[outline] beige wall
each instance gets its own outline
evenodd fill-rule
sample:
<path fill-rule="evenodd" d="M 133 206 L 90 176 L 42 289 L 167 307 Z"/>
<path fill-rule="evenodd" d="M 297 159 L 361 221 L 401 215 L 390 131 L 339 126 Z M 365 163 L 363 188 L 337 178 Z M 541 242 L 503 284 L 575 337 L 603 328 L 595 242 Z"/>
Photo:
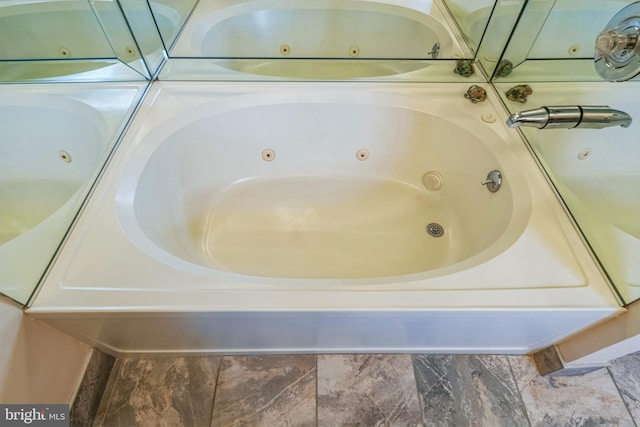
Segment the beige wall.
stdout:
<path fill-rule="evenodd" d="M 71 404 L 91 354 L 91 348 L 23 315 L 22 310 L 11 301 L 0 295 L 0 403 L 45 404 Z"/>
<path fill-rule="evenodd" d="M 614 359 L 640 350 L 640 300 L 632 303 L 626 307 L 627 311 L 616 317 L 612 318 L 578 333 L 571 337 L 558 343 L 556 347 L 562 357 L 566 368 L 578 368 L 592 366 L 602 366 Z"/>

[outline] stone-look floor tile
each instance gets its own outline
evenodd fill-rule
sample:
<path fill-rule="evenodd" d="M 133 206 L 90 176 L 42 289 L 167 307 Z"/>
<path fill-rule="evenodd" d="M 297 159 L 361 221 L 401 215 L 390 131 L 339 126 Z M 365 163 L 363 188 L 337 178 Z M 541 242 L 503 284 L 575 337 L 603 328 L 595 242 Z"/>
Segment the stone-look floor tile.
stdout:
<path fill-rule="evenodd" d="M 116 358 L 93 348 L 89 362 L 70 411 L 70 426 L 85 427 L 92 424 L 95 417 L 112 370 Z"/>
<path fill-rule="evenodd" d="M 318 426 L 418 426 L 421 422 L 421 416 L 417 398 L 415 379 L 410 355 L 375 354 L 327 355 L 318 356 Z"/>
<path fill-rule="evenodd" d="M 419 398 L 422 408 L 425 426 L 490 426 L 494 427 L 505 426 L 528 426 L 528 420 L 511 371 L 508 360 L 505 356 L 483 355 L 417 355 L 413 357 Z"/>
<path fill-rule="evenodd" d="M 99 427 L 103 426 L 108 405 L 114 389 L 116 385 L 118 376 L 123 362 L 122 358 L 116 359 L 112 368 L 111 373 L 105 387 L 102 398 L 94 419 L 93 426 L 95 427 Z"/>
<path fill-rule="evenodd" d="M 571 376 L 541 377 L 538 373 L 532 360 L 526 356 L 510 356 L 509 359 L 524 403 L 531 423 L 532 427 L 597 426 L 624 426 L 633 427 L 634 423 L 607 369 L 601 369 L 578 376 Z"/>
<path fill-rule="evenodd" d="M 169 427 L 188 426 L 209 426 L 210 418 L 220 357 L 167 357 L 165 358 L 131 358 L 122 360 L 109 396 L 105 392 L 106 406 L 100 420 L 96 419 L 98 425 L 109 426 L 165 426 Z"/>
<path fill-rule="evenodd" d="M 618 388 L 636 424 L 640 425 L 640 351 L 617 359 L 612 362 L 612 366 L 609 369 Z"/>
<path fill-rule="evenodd" d="M 315 426 L 316 410 L 316 358 L 312 355 L 264 355 L 260 356 L 226 356 L 222 357 L 211 422 L 211 427 L 248 426 Z"/>

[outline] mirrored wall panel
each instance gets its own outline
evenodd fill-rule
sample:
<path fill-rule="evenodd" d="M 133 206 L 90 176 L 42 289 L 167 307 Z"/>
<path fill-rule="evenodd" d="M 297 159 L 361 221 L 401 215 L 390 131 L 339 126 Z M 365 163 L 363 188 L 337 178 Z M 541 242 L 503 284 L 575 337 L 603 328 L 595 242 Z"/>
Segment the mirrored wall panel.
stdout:
<path fill-rule="evenodd" d="M 619 35 L 632 34 L 638 30 L 640 8 L 636 2 L 615 0 L 599 1 L 533 0 L 528 2 L 504 54 L 514 64 L 509 75 L 494 75 L 493 83 L 512 115 L 511 126 L 520 129 L 559 193 L 603 269 L 625 305 L 640 299 L 640 147 L 637 136 L 640 123 L 640 105 L 634 95 L 640 88 L 637 76 L 626 81 L 608 82 L 597 70 L 596 44 L 612 49 L 611 72 L 629 65 L 639 66 L 635 36 L 627 38 L 605 32 L 614 27 Z M 623 9 L 633 12 L 627 17 L 618 15 Z M 623 22 L 619 26 L 611 21 Z"/>
<path fill-rule="evenodd" d="M 594 82 L 566 82 L 562 83 L 540 82 L 529 84 L 533 91 L 526 105 L 506 98 L 504 103 L 514 112 L 537 110 L 541 107 L 552 109 L 556 106 L 581 106 L 585 111 L 582 124 L 574 128 L 551 128 L 552 124 L 540 129 L 524 123 L 519 126 L 536 155 L 547 172 L 600 263 L 623 301 L 628 304 L 640 298 L 640 145 L 638 141 L 638 131 L 640 124 L 640 105 L 630 93 L 639 93 L 640 82 L 632 81 L 624 83 Z M 619 118 L 615 122 L 589 116 L 588 106 L 599 106 Z M 510 84 L 498 84 L 497 88 L 504 94 L 509 88 Z"/>
<path fill-rule="evenodd" d="M 0 292 L 22 304 L 26 304 L 52 259 L 88 192 L 144 91 L 146 84 L 137 83 L 77 84 L 14 84 L 0 85 L 0 192 Z"/>
<path fill-rule="evenodd" d="M 496 75 L 509 75 L 512 70 L 512 62 L 503 58 L 504 52 L 512 36 L 527 0 L 502 0 L 492 1 L 446 0 L 445 1 L 468 44 L 475 54 L 475 63 L 481 67 L 489 80 Z"/>
<path fill-rule="evenodd" d="M 150 77 L 147 52 L 140 49 L 154 33 L 142 38 L 142 44 L 133 38 L 130 26 L 117 0 L 0 0 L 0 84 L 0 147 L 0 292 L 23 305 L 27 303 L 57 250 L 84 200 L 146 88 Z M 151 17 L 148 8 L 137 16 Z"/>
<path fill-rule="evenodd" d="M 197 4 L 172 0 L 150 0 L 150 6 L 169 57 L 158 78 L 168 80 L 408 80 L 413 81 L 486 80 L 486 76 L 474 68 L 473 62 L 496 6 L 495 0 L 472 1 L 468 0 L 308 0 L 304 1 L 276 0 L 200 0 Z M 508 34 L 498 37 L 496 32 L 492 41 L 496 53 L 504 48 Z M 519 14 L 519 8 L 513 7 L 510 25 L 511 30 Z M 523 0 L 511 3 L 523 5 Z"/>
<path fill-rule="evenodd" d="M 504 58 L 513 63 L 512 73 L 502 76 L 494 76 L 497 81 L 567 81 L 605 81 L 597 72 L 594 61 L 596 40 L 601 32 L 606 29 L 611 19 L 624 7 L 635 2 L 627 0 L 529 0 L 520 19 L 504 54 Z"/>
<path fill-rule="evenodd" d="M 151 77 L 139 47 L 116 0 L 52 0 L 48 1 L 20 0 L 0 0 L 0 82 L 105 81 L 144 81 Z"/>

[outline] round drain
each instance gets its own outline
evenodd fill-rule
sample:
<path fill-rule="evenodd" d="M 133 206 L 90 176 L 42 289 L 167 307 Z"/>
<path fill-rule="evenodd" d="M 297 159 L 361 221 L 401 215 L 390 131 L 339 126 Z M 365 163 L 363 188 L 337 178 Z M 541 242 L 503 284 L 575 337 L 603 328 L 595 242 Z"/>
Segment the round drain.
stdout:
<path fill-rule="evenodd" d="M 429 235 L 433 237 L 439 237 L 443 236 L 445 232 L 443 227 L 440 224 L 436 223 L 431 223 L 426 226 L 426 230 Z"/>

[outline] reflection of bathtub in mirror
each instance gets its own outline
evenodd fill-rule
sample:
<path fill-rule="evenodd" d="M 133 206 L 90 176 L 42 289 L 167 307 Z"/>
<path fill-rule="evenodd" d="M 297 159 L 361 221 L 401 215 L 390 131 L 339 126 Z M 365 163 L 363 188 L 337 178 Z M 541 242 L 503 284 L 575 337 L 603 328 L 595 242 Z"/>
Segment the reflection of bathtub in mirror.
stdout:
<path fill-rule="evenodd" d="M 0 105 L 0 128 L 4 137 L 0 148 L 0 168 L 2 172 L 0 190 L 0 272 L 1 292 L 19 301 L 26 301 L 48 264 L 75 214 L 81 201 L 87 184 L 106 152 L 107 124 L 100 113 L 86 104 L 71 99 L 44 95 L 17 93 L 3 93 Z"/>
<path fill-rule="evenodd" d="M 629 302 L 640 297 L 640 145 L 638 141 L 637 123 L 632 123 L 628 129 L 617 127 L 602 129 L 542 130 L 526 129 L 526 135 L 548 171 L 594 251 L 625 301 Z M 601 82 L 600 86 L 572 84 L 568 89 L 565 82 L 560 90 L 554 84 L 537 85 L 530 101 L 542 105 L 553 101 L 559 104 L 606 105 L 626 111 L 635 119 L 640 118 L 640 111 L 636 100 L 628 94 L 639 89 L 636 84 L 613 85 Z"/>
<path fill-rule="evenodd" d="M 328 80 L 353 79 L 363 79 L 396 76 L 416 72 L 426 72 L 430 65 L 428 61 L 406 60 L 375 60 L 369 61 L 342 59 L 301 59 L 297 60 L 289 59 L 220 59 L 211 64 L 211 69 L 218 75 L 236 78 L 241 75 L 258 75 L 267 78 L 313 79 Z M 449 66 L 447 71 L 451 70 L 453 66 Z"/>
<path fill-rule="evenodd" d="M 443 0 L 447 7 L 458 21 L 459 20 L 464 18 L 479 10 L 487 10 L 490 12 L 494 6 L 495 0 L 475 0 L 471 1 L 467 0 Z"/>
<path fill-rule="evenodd" d="M 530 50 L 527 56 L 530 59 L 567 58 L 594 58 L 594 45 L 597 34 L 604 29 L 611 18 L 621 9 L 630 2 L 626 0 L 581 0 L 578 8 L 575 1 L 561 0 L 557 1 L 544 21 L 542 28 Z M 533 12 L 528 8 L 527 13 Z"/>
<path fill-rule="evenodd" d="M 71 1 L 46 1 L 17 4 L 0 7 L 0 40 L 11 40 L 11 43 L 0 43 L 0 81 L 55 80 L 63 77 L 68 81 L 108 81 L 141 80 L 145 77 L 134 70 L 142 66 L 139 53 L 118 9 L 99 1 L 94 5 L 95 11 L 87 3 Z M 164 29 L 176 25 L 175 13 L 165 6 L 156 17 L 156 22 Z M 138 5 L 128 17 L 134 25 L 137 17 L 150 19 L 150 11 Z M 103 32 L 104 27 L 110 30 L 110 40 Z M 162 45 L 157 43 L 157 51 L 162 53 Z M 147 42 L 147 36 L 138 42 Z"/>
<path fill-rule="evenodd" d="M 180 28 L 180 16 L 177 10 L 167 5 L 156 2 L 150 2 L 151 9 L 156 26 L 166 45 L 169 47 L 179 32 Z M 127 15 L 131 25 L 136 26 L 136 17 L 138 16 L 143 20 L 149 12 L 145 3 L 132 3 L 128 4 Z M 155 33 L 148 31 L 144 31 L 136 35 L 140 43 L 148 44 L 156 42 Z M 139 38 L 145 38 L 142 40 Z"/>
<path fill-rule="evenodd" d="M 425 66 L 418 61 L 405 61 L 399 65 L 377 63 L 360 60 L 375 58 L 399 60 L 403 59 L 422 60 L 462 57 L 464 51 L 443 23 L 444 19 L 435 5 L 427 5 L 425 11 L 394 4 L 357 0 L 345 0 L 321 3 L 315 0 L 302 3 L 294 3 L 283 0 L 263 0 L 224 6 L 210 2 L 200 2 L 170 52 L 170 57 L 205 57 L 227 59 L 216 64 L 240 72 L 271 76 L 282 76 L 318 78 L 351 78 L 381 76 L 409 72 Z M 292 60 L 283 65 L 279 59 Z M 303 58 L 314 61 L 292 61 Z M 247 58 L 256 59 L 251 63 L 247 63 Z M 327 59 L 341 59 L 332 62 Z"/>
<path fill-rule="evenodd" d="M 453 1 L 446 0 L 445 2 L 458 23 L 462 31 L 469 41 L 472 46 L 477 47 L 480 42 L 485 30 L 487 24 L 494 8 L 494 1 L 473 2 Z"/>
<path fill-rule="evenodd" d="M 574 0 L 554 2 L 528 2 L 521 16 L 519 10 L 522 5 L 508 2 L 500 3 L 494 12 L 488 27 L 489 31 L 483 35 L 482 31 L 491 13 L 489 8 L 476 10 L 461 21 L 461 28 L 471 39 L 471 45 L 483 36 L 482 44 L 485 50 L 492 45 L 500 46 L 499 41 L 511 37 L 506 50 L 490 51 L 490 56 L 483 52 L 480 57 L 490 62 L 497 61 L 500 55 L 512 62 L 518 71 L 509 77 L 522 81 L 557 81 L 561 79 L 571 81 L 598 81 L 602 79 L 596 74 L 593 64 L 594 44 L 596 36 L 612 16 L 627 2 L 622 0 L 602 1 L 586 0 L 576 7 Z M 512 35 L 511 30 L 519 14 L 517 25 Z"/>
<path fill-rule="evenodd" d="M 9 82 L 25 82 L 29 81 L 46 82 L 93 82 L 116 81 L 129 81 L 142 80 L 143 76 L 125 64 L 116 59 L 96 60 L 54 60 L 14 61 L 0 62 L 0 81 Z"/>
<path fill-rule="evenodd" d="M 148 5 L 153 15 L 154 20 L 163 42 L 168 49 L 172 46 L 180 31 L 184 22 L 190 13 L 193 6 L 190 2 L 179 0 L 149 0 Z M 127 6 L 137 8 L 141 7 L 139 3 L 131 3 Z"/>
<path fill-rule="evenodd" d="M 103 33 L 99 22 L 88 3 L 72 1 L 47 1 L 16 4 L 0 7 L 0 40 L 12 40 L 9 42 L 0 43 L 0 57 L 4 60 L 88 58 L 109 58 L 114 56 L 113 50 Z"/>
<path fill-rule="evenodd" d="M 514 15 L 520 12 L 520 4 L 503 6 L 494 12 L 493 6 L 486 7 L 479 9 L 473 11 L 460 20 L 461 28 L 463 32 L 469 39 L 472 45 L 477 46 L 485 34 L 485 29 L 491 17 L 493 28 L 492 35 L 496 40 L 484 40 L 485 44 L 501 46 L 504 42 L 504 40 L 512 29 L 514 22 Z"/>

